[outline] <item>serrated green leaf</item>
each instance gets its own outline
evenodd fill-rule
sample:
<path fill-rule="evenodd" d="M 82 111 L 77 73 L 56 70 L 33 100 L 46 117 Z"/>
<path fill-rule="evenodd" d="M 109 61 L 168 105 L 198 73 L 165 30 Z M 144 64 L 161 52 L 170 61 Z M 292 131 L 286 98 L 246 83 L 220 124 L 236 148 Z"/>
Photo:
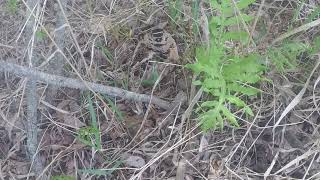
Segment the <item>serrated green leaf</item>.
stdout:
<path fill-rule="evenodd" d="M 249 106 L 245 106 L 244 109 L 245 113 L 251 116 L 254 116 L 254 114 L 252 110 Z"/>
<path fill-rule="evenodd" d="M 204 131 L 209 131 L 207 130 L 214 129 L 212 130 L 216 129 L 217 123 L 216 124 L 217 116 L 217 112 L 214 110 L 209 110 L 208 112 L 202 113 L 204 114 L 200 117 L 201 121 L 201 126 Z"/>
<path fill-rule="evenodd" d="M 235 105 L 240 108 L 246 106 L 246 103 L 242 100 L 239 98 L 238 97 L 229 95 L 230 96 L 226 96 L 226 99 L 231 103 Z"/>
<path fill-rule="evenodd" d="M 217 79 L 214 79 L 209 78 L 205 79 L 202 85 L 206 88 L 209 89 L 213 89 L 220 88 L 222 86 L 223 82 L 221 80 Z"/>
<path fill-rule="evenodd" d="M 242 15 L 240 16 L 242 17 L 238 16 L 234 16 L 226 19 L 223 24 L 226 26 L 235 25 L 241 24 L 243 20 L 243 22 L 249 22 L 253 20 L 254 18 L 253 16 L 249 16 L 249 15 L 244 14 Z"/>
<path fill-rule="evenodd" d="M 297 64 L 297 58 L 300 54 L 309 50 L 310 49 L 308 45 L 304 43 L 293 42 L 287 43 L 289 42 L 284 42 L 280 47 L 274 48 L 270 48 L 267 55 L 268 57 L 275 66 L 277 70 L 278 71 L 282 73 L 284 70 L 288 69 L 292 69 L 296 68 Z"/>
<path fill-rule="evenodd" d="M 228 41 L 230 40 L 239 41 L 244 44 L 248 44 L 247 43 L 249 39 L 249 36 L 247 32 L 243 31 L 238 31 L 240 32 L 225 32 L 225 34 L 223 36 L 223 41 Z"/>
<path fill-rule="evenodd" d="M 232 112 L 222 105 L 226 103 L 231 103 L 237 108 L 243 108 L 246 114 L 253 115 L 252 110 L 247 106 L 245 102 L 233 94 L 249 96 L 256 95 L 259 91 L 251 86 L 264 79 L 261 76 L 265 70 L 263 58 L 256 54 L 244 55 L 241 48 L 246 46 L 249 41 L 249 36 L 247 32 L 243 31 L 235 31 L 231 26 L 250 21 L 254 18 L 242 12 L 235 12 L 234 2 L 231 0 L 211 0 L 210 6 L 215 15 L 209 20 L 210 38 L 210 44 L 209 48 L 201 46 L 196 49 L 196 56 L 197 62 L 190 66 L 186 66 L 198 75 L 199 79 L 193 83 L 202 87 L 204 93 L 208 93 L 208 99 L 201 104 L 195 111 L 199 113 L 202 129 L 205 131 L 218 128 L 222 129 L 224 125 L 224 119 L 226 118 L 228 123 L 234 126 L 239 126 L 237 121 Z M 242 0 L 236 4 L 239 10 L 247 8 L 255 0 Z M 235 46 L 231 47 L 225 45 L 230 42 L 235 42 Z"/>
<path fill-rule="evenodd" d="M 199 80 L 195 80 L 197 81 L 193 81 L 192 84 L 196 86 L 202 85 L 202 82 Z"/>
<path fill-rule="evenodd" d="M 192 70 L 194 73 L 199 74 L 202 72 L 203 72 L 204 66 L 203 65 L 199 63 L 194 63 L 196 64 L 187 64 L 186 67 Z"/>
<path fill-rule="evenodd" d="M 259 91 L 257 89 L 250 87 L 245 87 L 237 83 L 229 83 L 231 84 L 227 84 L 227 88 L 232 92 L 236 92 L 241 93 L 245 95 L 250 96 L 256 95 Z"/>
<path fill-rule="evenodd" d="M 230 111 L 231 110 L 229 110 L 225 107 L 221 107 L 222 112 L 223 114 L 227 119 L 230 125 L 232 125 L 236 127 L 239 127 L 239 125 L 236 119 Z"/>
<path fill-rule="evenodd" d="M 205 101 L 207 102 L 203 102 L 201 105 L 201 107 L 214 107 L 218 105 L 218 102 L 216 101 Z"/>
<path fill-rule="evenodd" d="M 218 113 L 217 118 L 217 125 L 219 125 L 219 128 L 222 130 L 224 126 L 224 122 L 222 117 L 220 113 Z"/>
<path fill-rule="evenodd" d="M 241 10 L 245 8 L 248 8 L 249 6 L 250 5 L 254 3 L 255 3 L 256 0 L 239 0 L 241 1 L 237 2 L 237 6 L 239 10 Z"/>

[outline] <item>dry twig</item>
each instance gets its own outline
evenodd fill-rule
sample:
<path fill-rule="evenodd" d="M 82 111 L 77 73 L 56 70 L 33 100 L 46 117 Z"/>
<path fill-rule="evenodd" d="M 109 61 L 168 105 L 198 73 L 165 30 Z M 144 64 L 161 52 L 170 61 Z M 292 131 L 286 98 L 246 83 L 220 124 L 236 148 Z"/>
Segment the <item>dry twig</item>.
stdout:
<path fill-rule="evenodd" d="M 65 87 L 83 90 L 91 90 L 99 93 L 106 94 L 113 97 L 120 97 L 124 99 L 144 102 L 148 103 L 150 102 L 160 107 L 165 109 L 169 109 L 170 103 L 159 98 L 150 95 L 140 94 L 115 87 L 107 86 L 100 84 L 93 83 L 65 77 L 53 75 L 41 72 L 32 68 L 28 68 L 0 60 L 0 72 L 9 72 L 19 76 L 28 77 L 32 78 L 39 81 L 42 81 L 50 85 L 53 85 L 61 87 Z"/>
<path fill-rule="evenodd" d="M 30 169 L 34 170 L 34 172 L 37 176 L 41 173 L 42 169 L 42 163 L 39 155 L 37 155 L 38 139 L 38 132 L 37 128 L 38 120 L 37 116 L 38 116 L 37 110 L 38 104 L 37 106 L 38 99 L 37 94 L 36 79 L 31 78 L 27 81 L 26 88 L 27 112 L 27 146 L 28 152 L 29 157 L 32 161 Z M 36 56 L 33 55 L 33 49 L 35 42 L 34 33 L 36 30 L 37 25 L 36 20 L 37 17 L 31 16 L 32 12 L 37 10 L 40 1 L 34 0 L 28 0 L 26 5 L 30 8 L 26 12 L 26 17 L 27 21 L 26 26 L 26 36 L 28 40 L 26 46 L 27 51 L 27 55 L 26 59 L 31 66 L 37 63 L 38 60 Z"/>

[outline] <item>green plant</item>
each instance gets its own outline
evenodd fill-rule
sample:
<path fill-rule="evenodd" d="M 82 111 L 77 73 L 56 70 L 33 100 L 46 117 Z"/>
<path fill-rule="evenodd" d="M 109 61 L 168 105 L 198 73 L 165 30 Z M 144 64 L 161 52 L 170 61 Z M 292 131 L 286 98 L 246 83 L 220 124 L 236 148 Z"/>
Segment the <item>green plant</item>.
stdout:
<path fill-rule="evenodd" d="M 309 24 L 310 22 L 315 20 L 319 18 L 320 14 L 320 7 L 316 7 L 318 8 L 315 8 L 313 12 L 309 15 L 308 14 L 307 21 Z"/>
<path fill-rule="evenodd" d="M 17 5 L 18 7 L 17 3 L 18 4 L 17 0 L 8 0 L 6 4 L 7 8 L 10 13 L 15 14 L 17 11 Z"/>
<path fill-rule="evenodd" d="M 155 82 L 156 82 L 159 77 L 159 74 L 156 68 L 156 65 L 153 65 L 151 72 L 150 77 L 149 77 L 146 79 L 142 80 L 141 84 L 144 86 L 153 86 Z"/>
<path fill-rule="evenodd" d="M 285 42 L 283 43 L 277 47 L 270 47 L 267 51 L 267 57 L 275 67 L 278 72 L 283 73 L 285 70 L 290 69 L 294 69 L 297 67 L 298 63 L 297 57 L 304 52 L 308 51 L 311 49 L 308 44 L 299 42 Z"/>
<path fill-rule="evenodd" d="M 36 31 L 35 36 L 36 34 L 36 38 L 40 41 L 44 40 L 47 36 L 45 32 L 46 31 L 41 30 L 37 30 L 39 31 Z"/>
<path fill-rule="evenodd" d="M 58 175 L 60 176 L 53 176 L 52 175 L 51 180 L 75 180 L 75 178 L 70 176 Z"/>
<path fill-rule="evenodd" d="M 213 9 L 216 16 L 211 17 L 209 22 L 210 34 L 210 47 L 208 48 L 203 46 L 196 48 L 196 63 L 187 65 L 194 73 L 198 74 L 199 79 L 194 82 L 195 85 L 199 85 L 205 92 L 209 94 L 211 98 L 201 104 L 196 110 L 199 114 L 203 130 L 206 131 L 212 129 L 223 128 L 225 118 L 232 125 L 236 127 L 239 125 L 236 119 L 227 105 L 231 105 L 236 108 L 242 108 L 247 115 L 253 116 L 251 108 L 239 97 L 244 96 L 251 96 L 255 95 L 260 91 L 251 86 L 263 79 L 261 76 L 264 72 L 265 68 L 261 61 L 262 57 L 256 53 L 243 53 L 249 41 L 249 34 L 241 28 L 238 30 L 231 30 L 235 27 L 242 27 L 246 23 L 251 21 L 253 17 L 242 13 L 255 0 L 241 0 L 236 3 L 231 0 L 211 0 L 210 4 Z M 237 44 L 232 46 L 226 44 Z"/>
<path fill-rule="evenodd" d="M 183 1 L 181 0 L 167 0 L 166 2 L 169 8 L 169 14 L 173 21 L 175 22 L 179 20 L 180 17 L 181 19 L 181 14 L 183 5 Z"/>
<path fill-rule="evenodd" d="M 102 97 L 106 100 L 113 112 L 117 117 L 118 120 L 123 121 L 124 119 L 123 114 L 117 107 L 115 103 L 116 102 L 114 102 L 106 95 L 102 95 Z"/>
<path fill-rule="evenodd" d="M 98 150 L 101 150 L 101 142 L 99 129 L 97 123 L 96 116 L 90 94 L 87 94 L 87 99 L 89 103 L 89 111 L 91 118 L 91 125 L 86 127 L 83 127 L 78 130 L 77 136 L 78 140 L 84 144 L 92 147 Z"/>
<path fill-rule="evenodd" d="M 193 19 L 197 22 L 199 21 L 199 7 L 200 9 L 199 4 L 201 2 L 197 1 L 193 1 L 192 4 L 192 15 Z M 194 22 L 192 25 L 192 28 L 193 34 L 197 34 L 199 33 L 199 29 L 198 24 Z"/>
<path fill-rule="evenodd" d="M 97 47 L 102 53 L 106 58 L 106 59 L 112 66 L 114 63 L 114 59 L 112 54 L 106 46 L 102 45 L 102 43 L 100 43 L 96 45 Z"/>
<path fill-rule="evenodd" d="M 115 162 L 111 164 L 113 164 L 112 168 L 108 169 L 109 170 L 101 169 L 79 169 L 80 174 L 81 173 L 85 173 L 98 176 L 105 176 L 110 175 L 123 163 L 120 161 L 115 161 Z"/>

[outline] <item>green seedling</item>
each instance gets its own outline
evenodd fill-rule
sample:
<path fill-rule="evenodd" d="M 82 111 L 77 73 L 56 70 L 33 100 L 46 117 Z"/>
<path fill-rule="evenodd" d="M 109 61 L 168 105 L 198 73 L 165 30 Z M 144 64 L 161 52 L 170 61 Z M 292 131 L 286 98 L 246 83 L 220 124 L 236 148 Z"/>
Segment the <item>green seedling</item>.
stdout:
<path fill-rule="evenodd" d="M 309 23 L 319 18 L 320 16 L 320 7 L 318 7 L 315 9 L 314 10 L 307 18 L 307 23 Z"/>
<path fill-rule="evenodd" d="M 154 65 L 152 68 L 152 70 L 151 74 L 149 78 L 142 81 L 141 84 L 144 86 L 153 86 L 155 82 L 156 82 L 159 77 L 159 74 Z"/>
<path fill-rule="evenodd" d="M 194 73 L 198 74 L 199 79 L 194 82 L 194 84 L 200 86 L 205 92 L 209 94 L 211 98 L 206 101 L 202 102 L 196 110 L 201 121 L 202 129 L 206 131 L 218 128 L 223 129 L 225 118 L 229 124 L 235 127 L 239 126 L 238 122 L 227 105 L 229 104 L 236 108 L 241 108 L 248 116 L 253 116 L 252 109 L 239 97 L 248 96 L 255 96 L 260 91 L 252 86 L 262 80 L 262 76 L 265 69 L 260 60 L 262 57 L 256 53 L 247 54 L 241 53 L 241 47 L 246 47 L 249 41 L 249 35 L 246 31 L 238 30 L 231 31 L 231 26 L 242 26 L 243 24 L 251 21 L 254 17 L 241 13 L 234 13 L 235 8 L 242 13 L 248 6 L 254 2 L 253 0 L 242 0 L 234 4 L 233 0 L 226 0 L 222 1 L 212 0 L 210 2 L 212 9 L 220 16 L 214 16 L 209 20 L 210 36 L 210 47 L 196 47 L 196 63 L 187 65 Z M 227 46 L 231 43 L 240 44 L 236 46 Z"/>
<path fill-rule="evenodd" d="M 76 178 L 74 177 L 68 176 L 61 175 L 57 176 L 53 176 L 52 175 L 51 180 L 76 180 Z"/>
<path fill-rule="evenodd" d="M 17 10 L 18 2 L 17 0 L 8 0 L 6 4 L 8 11 L 12 14 L 16 14 Z"/>
<path fill-rule="evenodd" d="M 223 129 L 226 119 L 228 123 L 234 127 L 238 127 L 239 124 L 231 110 L 237 110 L 242 109 L 247 116 L 253 116 L 254 114 L 252 110 L 244 100 L 244 98 L 256 95 L 261 91 L 253 86 L 261 82 L 269 79 L 263 77 L 264 73 L 268 69 L 266 65 L 269 60 L 278 73 L 284 73 L 286 70 L 296 68 L 298 64 L 297 59 L 302 53 L 308 53 L 317 52 L 320 46 L 320 41 L 318 37 L 313 41 L 314 47 L 310 48 L 309 44 L 298 42 L 284 42 L 276 47 L 269 47 L 263 56 L 257 50 L 248 52 L 249 38 L 250 37 L 247 31 L 243 31 L 244 27 L 254 19 L 252 16 L 245 14 L 246 10 L 255 0 L 242 0 L 238 1 L 230 0 L 211 0 L 210 4 L 216 15 L 210 18 L 209 22 L 210 34 L 210 47 L 203 47 L 201 46 L 196 48 L 196 56 L 197 62 L 193 64 L 189 64 L 186 66 L 200 77 L 192 83 L 199 86 L 211 97 L 201 103 L 199 107 L 196 109 L 204 131 L 213 130 L 218 128 Z M 234 27 L 240 27 L 236 31 Z"/>
<path fill-rule="evenodd" d="M 267 53 L 267 57 L 275 67 L 278 72 L 283 73 L 287 70 L 289 70 L 297 68 L 298 62 L 298 61 L 297 57 L 304 52 L 309 51 L 310 49 L 309 45 L 305 43 L 297 42 L 285 42 L 277 47 L 273 47 L 269 48 Z"/>
<path fill-rule="evenodd" d="M 46 37 L 47 36 L 45 32 L 41 30 L 36 31 L 36 35 L 35 33 L 37 39 L 40 41 L 44 40 Z"/>
<path fill-rule="evenodd" d="M 169 0 L 165 1 L 167 2 L 169 9 L 169 15 L 174 22 L 177 22 L 181 17 L 182 8 L 183 2 L 182 0 Z"/>
<path fill-rule="evenodd" d="M 108 96 L 104 95 L 103 96 L 106 101 L 107 101 L 111 108 L 114 114 L 115 113 L 117 117 L 117 119 L 120 119 L 118 120 L 123 121 L 124 117 L 123 119 L 123 114 L 116 106 L 116 105 Z"/>
<path fill-rule="evenodd" d="M 101 145 L 100 132 L 98 127 L 96 118 L 96 114 L 94 110 L 93 102 L 92 102 L 90 94 L 88 92 L 87 97 L 88 103 L 88 107 L 91 119 L 91 125 L 86 127 L 83 127 L 78 130 L 78 137 L 77 135 L 78 140 L 84 144 L 92 147 L 96 149 L 97 150 L 101 150 L 102 146 Z"/>
<path fill-rule="evenodd" d="M 85 173 L 98 176 L 105 176 L 110 175 L 123 163 L 120 161 L 116 161 L 115 163 L 114 161 L 113 167 L 107 170 L 101 169 L 80 169 L 79 172 L 81 173 Z"/>
<path fill-rule="evenodd" d="M 114 59 L 112 54 L 108 49 L 108 48 L 100 44 L 97 45 L 97 46 L 100 51 L 101 49 L 101 51 L 106 58 L 107 61 L 112 65 L 113 65 L 113 59 Z"/>

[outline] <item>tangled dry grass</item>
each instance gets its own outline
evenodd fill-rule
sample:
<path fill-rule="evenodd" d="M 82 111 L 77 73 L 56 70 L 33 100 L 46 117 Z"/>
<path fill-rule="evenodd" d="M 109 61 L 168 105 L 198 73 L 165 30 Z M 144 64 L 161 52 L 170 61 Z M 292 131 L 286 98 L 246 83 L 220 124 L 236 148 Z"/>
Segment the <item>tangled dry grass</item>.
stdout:
<path fill-rule="evenodd" d="M 234 128 L 227 125 L 223 130 L 203 133 L 193 112 L 194 107 L 206 96 L 191 83 L 194 77 L 183 65 L 194 62 L 194 45 L 201 39 L 191 33 L 194 24 L 201 26 L 192 15 L 192 1 L 173 1 L 181 3 L 180 12 L 182 17 L 176 18 L 170 14 L 170 1 L 138 0 L 117 0 L 38 1 L 31 7 L 33 0 L 23 1 L 0 1 L 0 89 L 0 179 L 7 179 L 185 179 L 320 179 L 319 132 L 319 72 L 317 64 L 319 55 L 307 58 L 302 56 L 299 68 L 282 74 L 271 71 L 265 76 L 270 80 L 259 85 L 262 92 L 258 97 L 247 100 L 257 116 L 250 120 L 240 112 L 234 112 L 242 127 Z M 315 10 L 319 3 L 311 0 L 303 1 L 289 0 L 269 1 L 262 0 L 255 3 L 251 11 L 260 15 L 250 29 L 254 37 L 260 37 L 256 47 L 262 50 L 290 30 L 304 25 L 306 17 Z M 176 50 L 179 57 L 177 61 L 159 60 L 156 52 L 152 52 L 146 44 L 137 45 L 142 41 L 141 34 L 146 27 L 167 22 L 165 29 L 175 41 L 175 46 L 165 50 Z M 99 131 L 100 148 L 96 148 L 82 142 L 79 138 L 82 129 L 95 123 Z M 309 42 L 318 35 L 319 30 L 316 24 L 293 34 L 298 39 Z M 36 88 L 32 91 L 32 81 Z M 28 9 L 33 11 L 28 16 Z M 37 121 L 30 121 L 33 117 Z"/>

